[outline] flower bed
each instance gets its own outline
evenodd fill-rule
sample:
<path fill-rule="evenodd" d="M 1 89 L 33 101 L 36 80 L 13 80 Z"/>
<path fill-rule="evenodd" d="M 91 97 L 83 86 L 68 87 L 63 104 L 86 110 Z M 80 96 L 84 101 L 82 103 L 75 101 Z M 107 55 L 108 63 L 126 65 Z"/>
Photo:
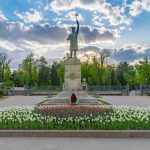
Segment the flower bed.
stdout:
<path fill-rule="evenodd" d="M 101 115 L 111 110 L 110 106 L 109 109 L 104 107 L 102 107 L 98 105 L 44 105 L 42 106 L 42 105 L 35 108 L 37 109 L 34 109 L 41 113 L 45 115 L 50 115 L 64 117 L 78 116 L 82 116 L 87 115 L 87 116 L 91 114 L 95 116 L 97 115 Z"/>
<path fill-rule="evenodd" d="M 91 114 L 80 116 L 61 117 L 60 115 L 55 116 L 48 113 L 45 114 L 37 112 L 38 111 L 33 108 L 35 107 L 12 107 L 0 108 L 0 129 L 106 129 L 115 130 L 142 129 L 150 129 L 150 108 L 126 107 L 128 106 L 100 106 L 99 104 L 99 110 L 106 110 L 104 109 L 111 110 L 98 115 L 92 114 Z M 94 106 L 89 106 L 92 107 L 96 107 Z"/>

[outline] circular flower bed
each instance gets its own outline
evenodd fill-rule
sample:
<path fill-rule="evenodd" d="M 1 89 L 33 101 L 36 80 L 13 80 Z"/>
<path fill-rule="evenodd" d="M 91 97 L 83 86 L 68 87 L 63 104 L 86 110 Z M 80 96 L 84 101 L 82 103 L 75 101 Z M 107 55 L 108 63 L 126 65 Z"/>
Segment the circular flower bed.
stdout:
<path fill-rule="evenodd" d="M 75 116 L 69 116 L 67 117 L 58 115 L 59 113 L 55 115 L 50 114 L 52 111 L 48 113 L 40 113 L 33 107 L 10 107 L 0 108 L 0 129 L 41 129 L 39 130 L 46 129 L 50 129 L 48 130 L 56 129 L 60 130 L 60 129 L 64 130 L 65 129 L 93 129 L 122 130 L 134 129 L 137 130 L 150 129 L 150 108 L 129 107 L 125 106 L 97 106 L 100 111 L 99 112 L 104 109 L 109 110 L 111 110 L 107 112 L 103 112 L 103 114 L 99 114 L 95 115 L 93 112 L 96 110 L 95 106 L 91 105 L 87 107 L 93 107 L 91 114 L 87 113 L 86 115 L 79 116 L 73 115 Z M 78 109 L 77 105 L 72 105 L 72 106 L 76 106 L 72 109 L 76 108 Z M 54 110 L 55 112 L 54 107 L 53 106 L 53 112 Z M 82 105 L 79 107 L 82 108 Z M 56 107 L 55 107 L 56 110 L 58 108 Z M 69 106 L 65 109 L 67 110 L 67 109 Z"/>
<path fill-rule="evenodd" d="M 110 109 L 103 107 L 102 107 L 99 105 L 42 105 L 37 107 L 36 106 L 36 110 L 41 113 L 44 114 L 58 116 L 63 116 L 67 117 L 72 116 L 80 116 L 89 115 L 91 114 L 96 116 L 97 115 L 104 114 L 104 112 L 108 112 L 109 109 L 109 112 L 111 107 L 108 108 Z"/>

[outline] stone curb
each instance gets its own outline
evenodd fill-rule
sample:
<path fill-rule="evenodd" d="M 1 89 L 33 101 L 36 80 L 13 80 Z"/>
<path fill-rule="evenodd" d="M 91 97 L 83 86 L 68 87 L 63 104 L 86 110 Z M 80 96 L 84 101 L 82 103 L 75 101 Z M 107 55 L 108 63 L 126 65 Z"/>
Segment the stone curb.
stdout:
<path fill-rule="evenodd" d="M 150 130 L 0 130 L 0 137 L 82 137 L 99 138 L 150 138 Z"/>

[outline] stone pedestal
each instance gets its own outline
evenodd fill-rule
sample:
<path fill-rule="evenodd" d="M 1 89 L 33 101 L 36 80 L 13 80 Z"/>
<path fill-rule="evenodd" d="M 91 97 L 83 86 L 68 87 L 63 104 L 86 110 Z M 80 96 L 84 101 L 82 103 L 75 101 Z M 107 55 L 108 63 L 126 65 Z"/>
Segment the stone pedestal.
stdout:
<path fill-rule="evenodd" d="M 64 85 L 64 91 L 80 91 L 82 89 L 81 84 L 81 64 L 79 59 L 75 58 L 67 58 L 69 59 L 65 60 L 64 65 L 65 63 L 65 70 Z"/>
<path fill-rule="evenodd" d="M 86 104 L 98 104 L 97 99 L 89 95 L 88 96 L 87 89 L 87 85 L 85 81 L 82 84 L 81 81 L 81 64 L 79 59 L 75 58 L 69 58 L 64 61 L 65 69 L 65 75 L 64 80 L 63 91 L 59 93 L 55 96 L 51 98 L 50 99 L 46 104 L 70 104 L 71 101 L 70 100 L 72 93 L 75 93 L 77 97 L 77 103 Z"/>

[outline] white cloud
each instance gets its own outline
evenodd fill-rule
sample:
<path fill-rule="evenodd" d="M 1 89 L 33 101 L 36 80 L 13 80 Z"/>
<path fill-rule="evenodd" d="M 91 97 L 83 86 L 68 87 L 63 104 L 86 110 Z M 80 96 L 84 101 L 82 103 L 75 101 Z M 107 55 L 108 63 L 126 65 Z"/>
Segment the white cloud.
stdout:
<path fill-rule="evenodd" d="M 0 22 L 2 22 L 8 20 L 2 12 L 1 10 L 0 12 Z"/>
<path fill-rule="evenodd" d="M 126 50 L 132 50 L 136 52 L 136 53 L 143 54 L 148 50 L 150 50 L 150 44 L 141 44 L 132 43 L 124 45 L 121 49 L 125 51 Z"/>
<path fill-rule="evenodd" d="M 140 14 L 141 12 L 146 11 L 150 11 L 150 0 L 136 0 L 132 2 L 130 6 L 130 12 L 131 16 L 136 16 Z"/>
<path fill-rule="evenodd" d="M 128 30 L 132 22 L 132 17 L 137 15 L 143 11 L 150 11 L 150 0 L 134 0 L 132 4 L 127 4 L 126 0 L 124 0 L 121 6 L 117 5 L 118 6 L 111 5 L 108 0 L 53 0 L 50 4 L 45 7 L 45 10 L 53 11 L 52 14 L 55 12 L 54 18 L 52 15 L 52 20 L 51 24 L 47 23 L 43 24 L 38 23 L 43 19 L 42 13 L 34 9 L 30 9 L 30 11 L 22 13 L 15 13 L 19 18 L 24 20 L 25 23 L 32 23 L 30 24 L 26 24 L 18 22 L 8 21 L 2 12 L 0 12 L 0 51 L 6 51 L 13 59 L 18 58 L 20 62 L 26 55 L 32 51 L 38 57 L 42 55 L 46 56 L 50 61 L 53 58 L 59 58 L 64 56 L 64 52 L 69 49 L 69 42 L 66 40 L 69 34 L 69 30 L 73 23 L 75 24 L 75 18 L 74 15 L 76 11 L 83 12 L 83 16 L 79 14 L 80 25 L 79 40 L 79 48 L 84 46 L 88 48 L 83 49 L 83 51 L 89 50 L 96 51 L 97 48 L 95 46 L 99 47 L 112 48 L 115 42 L 121 35 L 122 31 Z M 120 48 L 112 57 L 112 59 L 117 60 L 126 60 L 130 62 L 150 54 L 148 50 L 150 51 L 150 45 L 133 44 L 129 44 Z M 73 20 L 74 22 L 70 24 L 69 20 Z M 15 63 L 18 64 L 18 62 Z"/>
<path fill-rule="evenodd" d="M 14 42 L 4 41 L 0 40 L 0 53 L 6 53 L 11 60 L 11 64 L 10 64 L 12 69 L 14 69 L 18 68 L 18 66 L 27 55 L 32 52 L 34 53 L 35 57 L 45 56 L 48 60 L 55 60 L 55 58 L 59 58 L 59 59 L 64 57 L 65 50 L 67 46 L 64 44 L 53 45 L 49 44 L 42 44 L 38 42 L 29 41 L 25 40 L 23 40 L 19 42 Z"/>
<path fill-rule="evenodd" d="M 17 49 L 17 50 L 21 51 L 25 50 L 23 49 L 22 48 L 17 46 L 13 43 L 9 41 L 5 40 L 0 40 L 0 49 L 6 49 L 11 52 L 12 52 Z"/>
<path fill-rule="evenodd" d="M 143 58 L 141 58 L 139 59 L 132 60 L 134 61 L 129 63 L 134 66 L 134 65 L 139 64 L 140 61 L 143 61 Z"/>
<path fill-rule="evenodd" d="M 150 44 L 143 44 L 129 43 L 131 44 L 127 44 L 123 46 L 118 49 L 114 50 L 111 57 L 119 62 L 122 61 L 126 61 L 130 63 L 135 64 L 136 61 L 137 63 L 137 61 L 146 57 L 150 57 Z"/>
<path fill-rule="evenodd" d="M 127 6 L 126 2 L 124 1 L 122 6 L 116 6 L 114 7 L 109 3 L 105 0 L 92 0 L 94 1 L 88 0 L 53 0 L 50 5 L 50 9 L 57 13 L 61 14 L 60 12 L 64 11 L 73 10 L 76 8 L 79 8 L 84 9 L 90 11 L 92 11 L 94 14 L 92 22 L 96 25 L 102 26 L 103 25 L 102 21 L 105 20 L 107 20 L 110 24 L 111 25 L 122 25 L 120 24 L 130 25 L 132 21 L 130 17 L 129 19 L 125 14 L 125 10 Z"/>
<path fill-rule="evenodd" d="M 42 13 L 34 9 L 30 9 L 30 11 L 29 12 L 21 13 L 23 14 L 17 13 L 15 11 L 15 13 L 20 19 L 24 20 L 25 23 L 36 23 L 40 22 L 43 18 L 42 14 L 40 14 Z"/>

